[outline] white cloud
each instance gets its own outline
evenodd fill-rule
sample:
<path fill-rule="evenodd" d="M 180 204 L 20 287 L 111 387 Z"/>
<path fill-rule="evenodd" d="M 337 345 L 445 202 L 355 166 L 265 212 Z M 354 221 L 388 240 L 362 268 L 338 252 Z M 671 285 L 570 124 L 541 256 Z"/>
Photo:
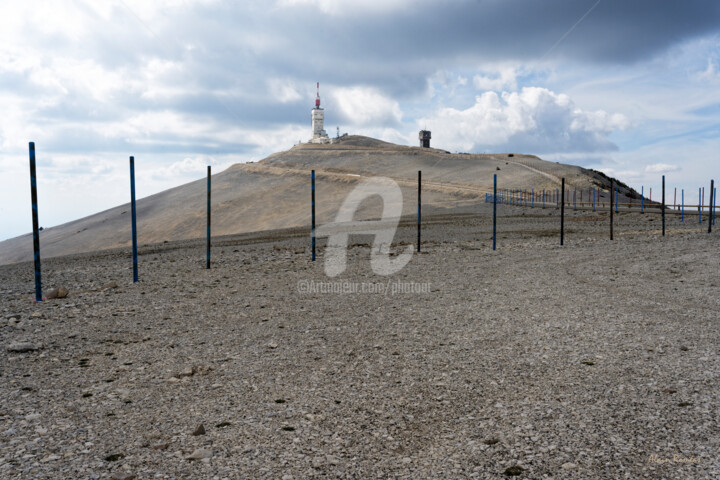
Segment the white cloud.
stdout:
<path fill-rule="evenodd" d="M 203 155 L 198 156 L 187 157 L 180 161 L 175 162 L 165 169 L 162 170 L 162 176 L 183 177 L 189 175 L 187 174 L 201 176 L 205 173 L 208 165 L 212 165 L 216 162 L 212 157 Z"/>
<path fill-rule="evenodd" d="M 599 167 L 596 169 L 602 172 L 611 177 L 619 179 L 627 183 L 631 184 L 641 182 L 644 177 L 642 172 L 636 170 L 628 169 L 618 169 L 606 167 Z"/>
<path fill-rule="evenodd" d="M 286 80 L 277 78 L 273 78 L 267 81 L 270 99 L 271 98 L 282 103 L 287 103 L 296 101 L 302 99 L 303 97 L 299 92 L 294 82 L 290 80 Z"/>
<path fill-rule="evenodd" d="M 661 174 L 671 172 L 679 171 L 680 167 L 676 165 L 667 164 L 663 163 L 657 163 L 655 164 L 647 165 L 644 170 L 645 173 L 650 173 Z"/>
<path fill-rule="evenodd" d="M 332 15 L 352 15 L 360 13 L 388 13 L 406 8 L 410 8 L 414 3 L 410 0 L 364 0 L 360 3 L 355 0 L 278 0 L 277 5 L 281 7 L 304 7 L 311 6 L 316 8 L 325 14 Z"/>
<path fill-rule="evenodd" d="M 352 125 L 365 126 L 372 125 L 376 126 L 400 123 L 403 115 L 398 102 L 384 95 L 375 89 L 368 87 L 335 88 L 332 93 L 334 100 L 334 106 L 339 109 L 341 115 L 345 117 Z"/>
<path fill-rule="evenodd" d="M 629 128 L 630 122 L 622 114 L 609 114 L 603 111 L 587 112 L 577 107 L 567 95 L 555 93 L 540 87 L 527 87 L 518 92 L 504 93 L 500 96 L 494 92 L 487 92 L 477 97 L 474 106 L 464 110 L 445 108 L 438 111 L 433 115 L 419 120 L 417 124 L 429 126 L 438 145 L 453 150 L 472 151 L 485 146 L 509 151 L 524 151 L 536 153 L 585 152 L 608 151 L 617 148 L 606 137 L 614 131 Z"/>
<path fill-rule="evenodd" d="M 720 70 L 717 64 L 717 59 L 713 57 L 707 58 L 707 66 L 705 70 L 701 72 L 696 75 L 699 80 L 704 81 L 713 81 L 720 80 Z"/>
<path fill-rule="evenodd" d="M 427 82 L 427 94 L 429 98 L 437 97 L 448 93 L 452 96 L 460 87 L 465 87 L 468 83 L 468 78 L 460 74 L 459 75 L 446 70 L 438 70 L 428 77 Z"/>
<path fill-rule="evenodd" d="M 298 141 L 304 142 L 308 141 L 312 134 L 309 124 L 302 126 L 291 124 L 263 130 L 259 129 L 254 130 L 242 129 L 239 128 L 231 132 L 231 136 L 235 138 L 242 138 L 244 142 L 257 146 L 256 152 L 260 155 L 264 156 L 291 148 Z M 326 125 L 329 134 L 332 133 Z M 260 158 L 253 158 L 254 161 Z"/>
<path fill-rule="evenodd" d="M 515 68 L 511 67 L 501 67 L 497 69 L 497 73 L 491 74 L 478 74 L 473 77 L 473 84 L 478 90 L 501 91 L 506 90 L 513 91 L 517 89 L 517 73 Z"/>

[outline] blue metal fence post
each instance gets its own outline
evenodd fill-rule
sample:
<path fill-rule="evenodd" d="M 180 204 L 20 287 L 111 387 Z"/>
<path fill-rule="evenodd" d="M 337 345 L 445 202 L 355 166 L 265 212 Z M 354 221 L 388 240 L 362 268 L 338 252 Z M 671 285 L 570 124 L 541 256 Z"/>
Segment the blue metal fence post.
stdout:
<path fill-rule="evenodd" d="M 42 302 L 41 262 L 40 253 L 40 247 L 37 192 L 36 162 L 35 149 L 35 142 L 29 142 L 29 163 L 30 169 L 31 191 L 32 216 L 33 232 L 34 269 L 35 289 L 35 302 Z"/>
<path fill-rule="evenodd" d="M 493 198 L 493 250 L 496 250 L 496 228 L 497 206 L 497 174 L 494 174 Z"/>
<path fill-rule="evenodd" d="M 618 203 L 619 197 L 619 187 L 616 187 L 615 190 L 615 206 L 616 212 L 619 212 L 619 207 Z"/>
<path fill-rule="evenodd" d="M 211 166 L 207 165 L 207 216 L 206 239 L 206 269 L 210 269 L 211 265 Z"/>
<path fill-rule="evenodd" d="M 418 183 L 417 218 L 417 251 L 420 252 L 421 250 L 421 172 L 419 169 L 418 174 Z"/>
<path fill-rule="evenodd" d="M 644 186 L 641 186 L 641 213 L 644 213 Z"/>
<path fill-rule="evenodd" d="M 311 233 L 312 255 L 312 261 L 316 261 L 316 252 L 315 219 L 315 171 L 314 168 L 311 172 Z"/>
<path fill-rule="evenodd" d="M 135 183 L 134 162 L 134 156 L 129 156 L 130 168 L 131 194 L 131 214 L 132 236 L 132 245 L 133 267 L 133 282 L 138 283 L 138 257 L 137 238 L 136 215 Z"/>
<path fill-rule="evenodd" d="M 717 201 L 717 195 L 716 186 L 713 190 L 714 200 L 714 204 L 712 207 L 712 216 L 711 214 L 712 220 L 712 224 L 715 225 L 715 212 Z"/>
<path fill-rule="evenodd" d="M 561 181 L 562 187 L 561 210 L 561 231 L 560 246 L 564 245 L 564 221 L 565 201 L 565 197 L 564 199 L 565 191 L 565 178 L 563 177 Z"/>
<path fill-rule="evenodd" d="M 614 233 L 613 202 L 613 197 L 614 183 L 611 179 L 611 184 L 609 192 L 610 196 L 610 240 L 614 240 Z"/>

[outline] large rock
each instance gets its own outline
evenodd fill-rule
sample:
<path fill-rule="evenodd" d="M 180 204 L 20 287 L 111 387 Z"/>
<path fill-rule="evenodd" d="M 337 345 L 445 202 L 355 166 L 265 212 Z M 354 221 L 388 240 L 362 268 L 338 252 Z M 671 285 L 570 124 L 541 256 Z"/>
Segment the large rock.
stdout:
<path fill-rule="evenodd" d="M 46 299 L 55 299 L 64 298 L 68 296 L 69 292 L 69 290 L 64 287 L 60 286 L 61 287 L 54 288 L 48 291 L 46 295 Z"/>
<path fill-rule="evenodd" d="M 208 458 L 211 458 L 213 454 L 211 450 L 207 449 L 197 448 L 199 449 L 194 450 L 192 454 L 191 454 L 187 457 L 187 460 L 200 460 Z"/>

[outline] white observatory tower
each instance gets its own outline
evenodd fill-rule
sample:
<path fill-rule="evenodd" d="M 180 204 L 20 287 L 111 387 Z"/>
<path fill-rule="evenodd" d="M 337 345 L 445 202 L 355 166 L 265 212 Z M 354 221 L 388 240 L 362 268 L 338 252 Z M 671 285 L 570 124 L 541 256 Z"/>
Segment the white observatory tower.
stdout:
<path fill-rule="evenodd" d="M 312 137 L 309 143 L 330 143 L 330 140 L 324 128 L 324 109 L 320 107 L 319 82 L 317 84 L 317 93 L 315 103 L 315 108 L 311 110 L 312 126 Z"/>

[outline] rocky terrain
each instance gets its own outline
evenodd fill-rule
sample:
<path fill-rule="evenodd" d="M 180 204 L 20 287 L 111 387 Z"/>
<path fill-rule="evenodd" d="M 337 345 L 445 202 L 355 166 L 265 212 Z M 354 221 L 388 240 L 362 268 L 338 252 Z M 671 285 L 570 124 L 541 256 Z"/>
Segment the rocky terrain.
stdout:
<path fill-rule="evenodd" d="M 614 242 L 608 239 L 608 213 L 568 212 L 565 245 L 559 246 L 558 210 L 499 207 L 498 251 L 491 251 L 490 206 L 477 202 L 447 213 L 439 209 L 425 218 L 422 248 L 400 272 L 385 278 L 370 271 L 370 237 L 351 236 L 347 271 L 335 278 L 325 276 L 323 241 L 316 262 L 311 262 L 307 228 L 262 232 L 215 239 L 212 269 L 204 269 L 204 242 L 189 240 L 141 247 L 139 283 L 133 284 L 128 248 L 44 260 L 44 286 L 68 288 L 68 296 L 34 304 L 31 262 L 0 266 L 0 479 L 101 479 L 510 478 L 598 478 L 707 479 L 720 477 L 718 273 L 718 233 L 707 234 L 707 225 L 669 215 L 667 236 L 661 237 L 659 215 L 618 214 Z M 414 219 L 409 217 L 398 232 L 394 252 L 415 241 Z"/>

